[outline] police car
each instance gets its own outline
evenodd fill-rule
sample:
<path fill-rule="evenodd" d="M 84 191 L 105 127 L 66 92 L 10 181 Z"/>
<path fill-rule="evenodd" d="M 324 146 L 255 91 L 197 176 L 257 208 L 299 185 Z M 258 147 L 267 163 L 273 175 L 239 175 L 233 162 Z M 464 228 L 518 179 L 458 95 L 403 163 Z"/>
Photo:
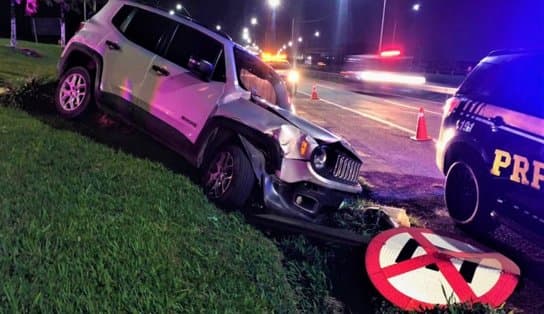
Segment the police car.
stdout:
<path fill-rule="evenodd" d="M 445 201 L 451 217 L 458 224 L 474 231 L 488 231 L 497 226 L 497 222 L 505 223 L 523 233 L 542 237 L 544 231 L 544 52 L 518 51 L 495 51 L 485 57 L 469 75 L 452 98 L 446 101 L 443 120 L 437 148 L 436 160 L 439 168 L 446 176 L 445 187 Z"/>

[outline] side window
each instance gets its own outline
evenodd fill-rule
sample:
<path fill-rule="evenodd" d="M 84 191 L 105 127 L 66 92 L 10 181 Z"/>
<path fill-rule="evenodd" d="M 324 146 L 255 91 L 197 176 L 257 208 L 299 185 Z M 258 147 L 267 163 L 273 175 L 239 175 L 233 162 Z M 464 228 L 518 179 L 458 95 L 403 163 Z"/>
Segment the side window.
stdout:
<path fill-rule="evenodd" d="M 176 25 L 174 21 L 154 13 L 139 9 L 138 9 L 126 27 L 124 34 L 128 39 L 151 52 L 158 53 L 165 40 L 167 40 L 168 36 Z"/>
<path fill-rule="evenodd" d="M 507 77 L 507 83 L 505 87 L 505 106 L 519 112 L 539 117 L 544 118 L 544 108 L 543 104 L 544 98 L 544 69 L 543 62 L 532 56 L 527 56 L 514 59 L 511 63 L 506 66 Z"/>
<path fill-rule="evenodd" d="M 212 80 L 222 82 L 226 82 L 226 68 L 224 52 L 223 50 L 220 57 L 218 60 L 213 73 Z"/>
<path fill-rule="evenodd" d="M 188 62 L 191 57 L 201 60 L 206 60 L 216 67 L 213 78 L 219 80 L 224 81 L 225 71 L 225 63 L 223 53 L 223 47 L 221 43 L 206 35 L 201 32 L 183 24 L 180 24 L 164 57 L 172 62 L 177 64 L 187 69 Z"/>
<path fill-rule="evenodd" d="M 124 33 L 128 24 L 129 20 L 130 22 L 129 16 L 133 17 L 132 16 L 135 9 L 134 7 L 126 5 L 124 5 L 115 15 L 112 20 L 112 24 L 121 32 Z"/>

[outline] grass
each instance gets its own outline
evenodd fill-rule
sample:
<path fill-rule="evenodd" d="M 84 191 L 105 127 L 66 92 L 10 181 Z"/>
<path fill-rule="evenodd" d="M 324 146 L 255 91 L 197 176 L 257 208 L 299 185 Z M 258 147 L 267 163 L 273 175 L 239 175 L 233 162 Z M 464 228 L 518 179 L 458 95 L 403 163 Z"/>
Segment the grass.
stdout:
<path fill-rule="evenodd" d="M 26 56 L 18 50 L 8 47 L 10 39 L 0 38 L 0 86 L 4 85 L 17 86 L 30 77 L 39 77 L 48 80 L 54 79 L 56 75 L 56 65 L 60 55 L 61 49 L 59 45 L 41 44 L 37 44 L 25 41 L 18 41 L 17 45 L 19 49 L 26 48 L 36 51 L 43 56 L 38 58 Z"/>
<path fill-rule="evenodd" d="M 0 107 L 0 231 L 0 310 L 11 312 L 28 311 L 51 312 L 171 312 L 178 311 L 201 312 L 249 312 L 292 311 L 298 301 L 287 281 L 281 262 L 281 256 L 274 244 L 247 225 L 238 215 L 227 215 L 209 204 L 199 189 L 183 176 L 176 175 L 157 164 L 112 150 L 71 132 L 55 130 L 20 111 Z"/>

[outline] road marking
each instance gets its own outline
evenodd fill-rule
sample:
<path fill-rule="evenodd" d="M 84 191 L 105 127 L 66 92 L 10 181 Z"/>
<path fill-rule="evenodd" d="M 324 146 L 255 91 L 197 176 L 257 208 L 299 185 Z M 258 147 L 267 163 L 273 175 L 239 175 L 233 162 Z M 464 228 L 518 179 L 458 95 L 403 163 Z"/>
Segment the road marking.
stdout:
<path fill-rule="evenodd" d="M 390 127 L 401 131 L 409 134 L 410 135 L 415 136 L 416 132 L 407 128 L 376 116 L 366 113 L 355 110 L 351 108 L 346 107 L 326 99 L 321 98 L 318 100 L 323 102 L 336 107 L 356 114 L 361 116 L 379 123 L 384 124 Z M 311 94 L 301 91 L 298 93 L 311 97 Z M 433 138 L 433 142 L 436 143 L 436 139 Z"/>
<path fill-rule="evenodd" d="M 375 100 L 380 101 L 400 107 L 407 108 L 418 112 L 420 107 L 407 105 L 394 101 L 375 97 L 368 95 L 364 95 L 364 97 L 367 97 Z M 434 101 L 424 100 L 419 99 L 412 97 L 393 94 L 387 94 L 389 95 L 407 98 L 414 100 L 428 102 L 436 104 L 442 104 Z M 428 109 L 425 108 L 425 112 L 439 116 L 442 116 L 442 112 L 439 112 Z M 336 91 L 338 91 L 338 89 L 326 85 L 320 84 L 316 84 L 317 86 Z"/>

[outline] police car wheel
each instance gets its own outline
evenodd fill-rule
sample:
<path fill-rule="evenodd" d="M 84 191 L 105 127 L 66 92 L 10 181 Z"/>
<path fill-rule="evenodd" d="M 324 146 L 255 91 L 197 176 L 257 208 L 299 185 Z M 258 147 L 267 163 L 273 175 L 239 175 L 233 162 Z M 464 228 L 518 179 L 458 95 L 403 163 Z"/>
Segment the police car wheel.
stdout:
<path fill-rule="evenodd" d="M 490 218 L 489 196 L 485 189 L 485 184 L 482 184 L 483 179 L 475 169 L 480 169 L 462 161 L 457 161 L 452 164 L 449 169 L 446 177 L 445 188 L 445 200 L 450 216 L 458 225 L 471 228 L 476 227 L 481 231 L 487 231 L 492 229 L 493 224 Z"/>

